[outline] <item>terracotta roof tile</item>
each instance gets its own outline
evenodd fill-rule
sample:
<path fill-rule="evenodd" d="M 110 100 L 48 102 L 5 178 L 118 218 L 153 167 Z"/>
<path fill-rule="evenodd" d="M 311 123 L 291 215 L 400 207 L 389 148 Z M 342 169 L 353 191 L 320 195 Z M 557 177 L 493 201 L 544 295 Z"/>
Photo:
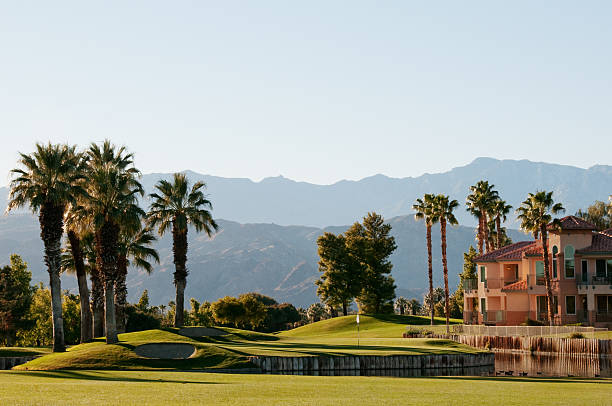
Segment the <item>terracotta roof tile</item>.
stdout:
<path fill-rule="evenodd" d="M 593 224 L 586 221 L 578 217 L 570 215 L 559 219 L 561 228 L 563 230 L 598 230 Z M 549 230 L 555 229 L 550 225 L 548 225 Z"/>
<path fill-rule="evenodd" d="M 536 243 L 535 241 L 521 241 L 501 248 L 497 250 L 492 251 L 475 258 L 474 262 L 491 262 L 499 260 L 518 260 L 522 259 L 522 255 L 524 251 L 533 246 L 535 247 Z"/>
<path fill-rule="evenodd" d="M 583 249 L 577 250 L 577 253 L 587 253 L 608 252 L 612 252 L 612 229 L 609 229 L 593 235 L 592 242 L 591 246 L 587 247 Z"/>
<path fill-rule="evenodd" d="M 502 292 L 511 291 L 526 291 L 528 288 L 527 282 L 526 280 L 522 280 L 517 282 L 507 285 L 502 288 Z"/>

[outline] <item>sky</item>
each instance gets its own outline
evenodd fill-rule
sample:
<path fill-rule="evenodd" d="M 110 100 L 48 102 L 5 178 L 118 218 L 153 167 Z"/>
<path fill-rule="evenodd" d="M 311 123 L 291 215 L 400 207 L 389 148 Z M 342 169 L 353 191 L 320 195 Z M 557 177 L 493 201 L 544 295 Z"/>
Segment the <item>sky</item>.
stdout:
<path fill-rule="evenodd" d="M 414 1 L 189 1 L 0 1 L 0 185 L 6 185 L 18 151 L 30 152 L 36 142 L 67 142 L 84 146 L 107 138 L 134 151 L 137 166 L 143 173 L 190 170 L 218 176 L 258 179 L 280 175 L 297 180 L 327 185 L 342 179 L 358 179 L 380 173 L 397 178 L 445 171 L 468 163 L 478 156 L 551 162 L 584 167 L 612 163 L 610 152 L 612 145 L 612 2 L 604 1 L 463 1 L 418 2 Z"/>

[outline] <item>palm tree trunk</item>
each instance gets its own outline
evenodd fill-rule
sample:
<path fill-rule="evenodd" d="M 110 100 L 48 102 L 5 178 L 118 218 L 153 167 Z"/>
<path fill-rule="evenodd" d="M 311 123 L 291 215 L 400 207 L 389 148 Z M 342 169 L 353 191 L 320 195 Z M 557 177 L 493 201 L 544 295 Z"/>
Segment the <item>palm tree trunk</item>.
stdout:
<path fill-rule="evenodd" d="M 118 271 L 117 278 L 115 281 L 115 293 L 114 291 L 117 331 L 121 333 L 125 332 L 127 320 L 126 319 L 127 295 L 127 288 L 126 284 L 127 274 L 127 259 L 125 255 L 120 255 L 118 261 Z"/>
<path fill-rule="evenodd" d="M 104 282 L 105 308 L 104 306 L 105 316 L 105 326 L 106 344 L 112 344 L 118 342 L 116 327 L 115 309 L 114 300 L 114 285 L 117 275 L 118 243 L 119 227 L 113 220 L 106 220 L 102 226 L 95 234 L 96 246 L 96 265 L 101 271 L 101 275 Z"/>
<path fill-rule="evenodd" d="M 482 219 L 483 225 L 483 238 L 486 250 L 486 252 L 490 252 L 491 250 L 491 245 L 489 240 L 488 225 L 488 220 L 486 212 L 483 212 L 482 216 L 483 220 Z"/>
<path fill-rule="evenodd" d="M 549 325 L 554 325 L 553 312 L 553 298 L 551 282 L 549 268 L 548 247 L 546 223 L 541 226 L 541 231 L 540 233 L 542 244 L 544 260 L 544 268 L 545 280 L 547 296 L 547 314 L 549 321 Z"/>
<path fill-rule="evenodd" d="M 434 315 L 433 292 L 433 276 L 432 253 L 432 242 L 431 233 L 432 225 L 427 223 L 426 228 L 426 235 L 428 255 L 428 268 L 429 286 L 430 308 L 430 324 L 434 326 Z"/>
<path fill-rule="evenodd" d="M 186 286 L 187 271 L 186 267 L 188 243 L 187 238 L 187 229 L 182 230 L 177 227 L 175 222 L 173 222 L 173 246 L 175 270 L 174 277 L 174 281 L 176 289 L 176 298 L 175 302 L 176 306 L 175 317 L 175 327 L 182 327 L 184 323 L 184 293 Z"/>
<path fill-rule="evenodd" d="M 53 331 L 53 352 L 65 352 L 64 332 L 62 314 L 61 289 L 60 273 L 61 261 L 61 239 L 63 232 L 63 221 L 64 207 L 44 203 L 41 208 L 39 215 L 39 220 L 41 231 L 41 235 L 44 245 L 44 259 L 47 266 L 50 279 Z"/>
<path fill-rule="evenodd" d="M 118 342 L 117 330 L 115 313 L 114 292 L 114 282 L 111 280 L 106 280 L 104 286 L 105 284 L 105 326 L 106 344 L 113 344 Z"/>
<path fill-rule="evenodd" d="M 81 319 L 80 324 L 80 334 L 81 332 L 80 343 L 90 342 L 93 336 L 92 331 L 92 313 L 89 304 L 89 293 L 82 251 L 80 245 L 80 239 L 72 229 L 67 232 L 70 243 L 72 255 L 77 277 L 79 293 Z"/>
<path fill-rule="evenodd" d="M 449 320 L 450 316 L 449 301 L 448 273 L 447 263 L 446 246 L 446 221 L 445 217 L 440 219 L 441 233 L 441 246 L 443 267 L 445 295 L 445 305 L 446 327 L 446 333 L 449 334 Z"/>
<path fill-rule="evenodd" d="M 91 270 L 90 278 L 92 287 L 91 298 L 91 305 L 93 320 L 93 338 L 104 337 L 104 288 L 99 275 L 99 273 L 94 266 Z"/>
<path fill-rule="evenodd" d="M 496 224 L 497 240 L 497 249 L 499 249 L 502 247 L 501 240 L 501 220 L 500 216 L 497 216 L 495 220 Z"/>
<path fill-rule="evenodd" d="M 478 227 L 477 236 L 478 242 L 478 249 L 479 255 L 483 255 L 483 241 L 484 243 L 483 234 L 483 219 L 482 215 L 480 215 L 478 221 L 479 219 Z"/>

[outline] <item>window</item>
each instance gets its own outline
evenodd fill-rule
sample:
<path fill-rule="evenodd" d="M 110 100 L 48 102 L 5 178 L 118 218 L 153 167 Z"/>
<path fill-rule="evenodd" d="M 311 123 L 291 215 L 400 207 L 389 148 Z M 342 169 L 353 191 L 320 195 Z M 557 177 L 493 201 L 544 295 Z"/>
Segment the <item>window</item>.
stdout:
<path fill-rule="evenodd" d="M 582 281 L 582 282 L 586 283 L 588 280 L 588 261 L 586 260 L 582 260 L 581 263 Z"/>
<path fill-rule="evenodd" d="M 575 276 L 574 263 L 574 253 L 575 251 L 573 247 L 574 246 L 568 245 L 564 248 L 565 270 L 565 277 L 568 278 L 574 278 Z"/>
<path fill-rule="evenodd" d="M 576 297 L 574 296 L 566 296 L 566 314 L 571 315 L 577 314 L 576 313 L 576 301 L 575 303 Z"/>
<path fill-rule="evenodd" d="M 485 298 L 481 298 L 481 313 L 486 313 L 486 300 Z"/>
<path fill-rule="evenodd" d="M 601 295 L 597 296 L 597 312 L 599 313 L 603 313 L 612 312 L 612 296 L 608 296 Z"/>
<path fill-rule="evenodd" d="M 536 271 L 536 285 L 545 285 L 544 265 L 543 261 L 536 261 L 535 265 Z"/>
<path fill-rule="evenodd" d="M 607 276 L 608 278 L 612 278 L 612 260 L 607 260 Z"/>
<path fill-rule="evenodd" d="M 486 277 L 485 268 L 486 267 L 482 266 L 480 268 L 480 280 L 481 282 L 485 282 L 486 281 Z"/>
<path fill-rule="evenodd" d="M 552 251 L 552 256 L 553 274 L 553 278 L 556 279 L 558 274 L 558 258 L 557 260 L 558 252 L 558 248 L 557 246 L 553 246 Z"/>
<path fill-rule="evenodd" d="M 596 277 L 601 278 L 605 277 L 606 273 L 607 261 L 605 260 L 597 259 L 596 262 Z"/>

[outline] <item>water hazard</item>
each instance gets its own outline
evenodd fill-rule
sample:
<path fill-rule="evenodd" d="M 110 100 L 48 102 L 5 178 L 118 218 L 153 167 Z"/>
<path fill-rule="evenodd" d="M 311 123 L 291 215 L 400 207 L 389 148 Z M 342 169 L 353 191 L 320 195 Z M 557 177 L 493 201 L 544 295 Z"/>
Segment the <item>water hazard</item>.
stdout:
<path fill-rule="evenodd" d="M 554 377 L 612 377 L 612 357 L 592 357 L 580 355 L 540 355 L 524 353 L 504 353 L 500 352 L 495 354 L 495 365 L 463 368 L 435 368 L 413 369 L 385 369 L 361 371 L 357 370 L 309 372 L 305 371 L 295 372 L 276 372 L 272 374 L 295 375 L 340 376 L 373 376 L 396 377 L 423 377 L 446 376 L 505 376 Z"/>

